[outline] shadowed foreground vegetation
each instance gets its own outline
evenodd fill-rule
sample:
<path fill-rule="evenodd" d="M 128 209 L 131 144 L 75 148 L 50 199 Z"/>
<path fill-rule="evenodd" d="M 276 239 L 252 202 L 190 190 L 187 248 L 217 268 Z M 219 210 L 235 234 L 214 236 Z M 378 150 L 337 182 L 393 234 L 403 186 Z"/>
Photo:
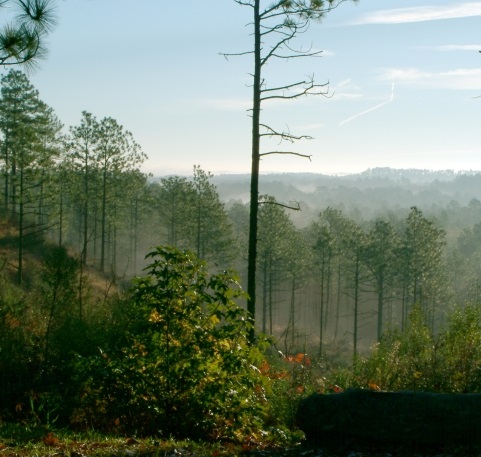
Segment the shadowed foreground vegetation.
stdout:
<path fill-rule="evenodd" d="M 350 387 L 389 390 L 419 390 L 437 392 L 481 392 L 481 307 L 475 303 L 446 313 L 445 323 L 433 330 L 421 306 L 413 308 L 404 329 L 389 327 L 370 353 L 352 358 L 315 357 L 309 352 L 286 356 L 277 350 L 273 339 L 259 335 L 255 346 L 249 346 L 247 336 L 253 324 L 239 303 L 244 294 L 233 271 L 212 272 L 194 254 L 167 247 L 158 247 L 146 256 L 148 264 L 142 277 L 136 278 L 124 293 L 113 283 L 103 292 L 80 268 L 80 263 L 63 249 L 45 244 L 26 263 L 26 280 L 20 288 L 9 273 L 7 251 L 1 272 L 0 304 L 0 418 L 0 448 L 4 455 L 17 455 L 17 449 L 36 455 L 66 452 L 84 454 L 134 455 L 139 453 L 168 455 L 169 449 L 183 449 L 184 455 L 235 455 L 268 449 L 272 452 L 300 452 L 297 445 L 302 438 L 295 422 L 298 401 L 313 392 L 335 393 Z M 100 437 L 115 436 L 124 438 L 109 439 Z"/>

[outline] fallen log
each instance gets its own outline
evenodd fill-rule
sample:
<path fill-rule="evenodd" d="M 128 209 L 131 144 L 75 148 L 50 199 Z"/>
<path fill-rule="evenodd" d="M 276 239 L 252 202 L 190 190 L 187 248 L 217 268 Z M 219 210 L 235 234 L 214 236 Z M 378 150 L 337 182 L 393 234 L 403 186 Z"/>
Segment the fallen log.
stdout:
<path fill-rule="evenodd" d="M 332 394 L 314 394 L 301 401 L 297 413 L 297 425 L 305 433 L 308 440 L 319 440 L 326 436 L 358 439 L 367 442 L 397 443 L 408 446 L 481 445 L 481 394 L 444 394 L 406 391 L 402 392 L 382 392 L 359 389 L 350 389 L 344 392 Z"/>

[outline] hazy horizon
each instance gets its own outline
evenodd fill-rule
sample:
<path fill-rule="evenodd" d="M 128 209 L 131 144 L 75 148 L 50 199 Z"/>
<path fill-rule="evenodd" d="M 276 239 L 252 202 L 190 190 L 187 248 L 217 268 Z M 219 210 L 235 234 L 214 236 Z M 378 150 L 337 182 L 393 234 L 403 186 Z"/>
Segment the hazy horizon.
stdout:
<path fill-rule="evenodd" d="M 408 167 L 402 168 L 383 166 L 377 167 L 369 167 L 359 171 L 332 173 L 326 173 L 315 171 L 285 171 L 265 170 L 260 172 L 260 175 L 287 174 L 313 174 L 327 176 L 339 177 L 363 174 L 370 170 L 387 170 L 387 169 L 395 171 L 422 171 L 436 173 L 447 172 L 451 172 L 455 174 L 476 174 L 481 173 L 481 169 L 463 169 L 441 168 L 424 168 Z M 151 173 L 153 177 L 162 176 L 192 176 L 194 164 L 190 171 L 184 170 L 164 170 L 159 168 L 158 170 L 150 170 L 144 167 L 146 172 Z M 250 171 L 220 171 L 214 172 L 205 168 L 200 165 L 201 169 L 207 172 L 211 172 L 213 176 L 232 175 L 250 175 Z"/>

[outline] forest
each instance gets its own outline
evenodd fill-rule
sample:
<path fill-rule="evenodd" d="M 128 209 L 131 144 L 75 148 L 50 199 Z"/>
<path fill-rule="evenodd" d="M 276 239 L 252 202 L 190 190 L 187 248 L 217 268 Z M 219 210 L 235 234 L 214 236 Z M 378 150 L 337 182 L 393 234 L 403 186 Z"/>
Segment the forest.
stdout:
<path fill-rule="evenodd" d="M 131 133 L 114 119 L 82 111 L 78 125 L 65 127 L 22 71 L 12 69 L 1 78 L 0 115 L 1 148 L 0 279 L 0 417 L 5 421 L 101 430 L 110 433 L 260 441 L 268 432 L 278 443 L 295 430 L 296 401 L 311 392 L 334 392 L 350 387 L 391 390 L 404 388 L 446 392 L 480 392 L 481 355 L 481 267 L 481 174 L 475 172 L 375 169 L 356 175 L 334 177 L 311 174 L 262 175 L 260 191 L 263 195 L 258 214 L 257 306 L 255 323 L 245 310 L 248 230 L 248 175 L 213 175 L 195 164 L 192 175 L 155 177 L 141 171 L 147 158 Z M 247 337 L 253 328 L 258 336 L 254 346 Z M 299 211 L 288 208 L 297 202 Z"/>
<path fill-rule="evenodd" d="M 197 23 L 165 21 L 179 5 L 150 3 L 150 16 L 133 16 L 141 10 L 92 4 L 86 12 L 63 3 L 61 39 L 57 38 L 55 73 L 43 73 L 57 96 L 66 80 L 69 108 L 89 100 L 94 109 L 81 111 L 66 126 L 28 78 L 47 54 L 48 38 L 58 24 L 56 0 L 1 0 L 0 59 L 4 69 L 0 77 L 0 454 L 7 456 L 133 457 L 258 456 L 420 455 L 479 455 L 481 412 L 481 171 L 369 168 L 358 174 L 332 176 L 313 173 L 265 173 L 264 166 L 272 157 L 311 161 L 314 154 L 333 162 L 350 157 L 373 164 L 378 157 L 432 163 L 433 157 L 456 155 L 454 164 L 472 163 L 472 148 L 460 147 L 469 115 L 449 133 L 444 118 L 430 125 L 444 140 L 417 126 L 412 107 L 394 122 L 361 124 L 406 105 L 408 81 L 427 79 L 426 74 L 382 69 L 370 94 L 351 75 L 363 78 L 360 64 L 370 60 L 363 52 L 356 64 L 352 45 L 343 49 L 353 66 L 331 86 L 322 69 L 320 82 L 313 73 L 292 80 L 286 64 L 323 56 L 341 64 L 343 45 L 333 51 L 296 43 L 317 22 L 349 0 L 232 0 L 248 14 L 249 39 L 226 39 L 233 29 L 220 5 L 211 10 L 193 2 L 186 8 Z M 351 31 L 398 21 L 410 23 L 471 17 L 471 4 L 442 10 L 440 16 L 423 7 L 383 10 L 373 5 L 353 22 L 342 22 L 344 42 Z M 239 120 L 232 131 L 220 119 L 243 106 L 251 122 L 249 174 L 212 174 L 202 160 L 220 169 L 247 169 L 235 160 L 246 152 Z M 149 148 L 147 112 L 156 125 L 149 154 L 161 154 L 161 170 L 178 169 L 181 158 L 195 158 L 191 173 L 151 175 L 147 154 L 136 137 L 143 132 L 142 145 Z M 224 60 L 249 60 L 248 79 L 228 76 L 208 60 L 208 40 L 229 48 L 217 53 Z M 302 104 L 292 131 L 279 105 L 292 101 Z M 331 99 L 336 91 L 341 102 L 325 113 L 301 98 Z M 300 145 L 320 129 L 336 138 L 309 149 Z M 379 134 L 392 149 L 382 152 L 362 144 Z M 389 130 L 408 118 L 414 123 L 397 140 Z M 124 97 L 108 97 L 122 71 Z M 250 90 L 249 101 L 229 85 L 240 82 Z M 425 104 L 411 85 L 410 99 L 416 99 L 416 110 Z M 114 112 L 135 127 L 132 131 L 119 120 L 104 114 Z M 443 74 L 458 78 L 472 72 L 454 71 Z M 135 58 L 152 64 L 146 74 Z M 453 47 L 472 52 L 474 44 Z M 86 79 L 93 86 L 81 96 Z M 374 61 L 389 65 L 380 53 Z M 101 79 L 107 85 L 94 96 Z M 459 83 L 464 91 L 478 90 Z M 390 98 L 381 94 L 390 85 Z"/>

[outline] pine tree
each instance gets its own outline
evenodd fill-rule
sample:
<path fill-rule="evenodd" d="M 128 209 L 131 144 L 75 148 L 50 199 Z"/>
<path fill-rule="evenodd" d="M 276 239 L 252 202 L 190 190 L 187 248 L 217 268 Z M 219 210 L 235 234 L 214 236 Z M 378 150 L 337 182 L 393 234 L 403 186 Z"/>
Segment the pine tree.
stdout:
<path fill-rule="evenodd" d="M 159 224 L 161 229 L 160 238 L 162 242 L 177 249 L 187 249 L 188 245 L 188 227 L 187 220 L 191 212 L 192 202 L 194 198 L 194 194 L 193 183 L 185 177 L 173 176 L 161 179 L 159 184 L 153 187 L 155 199 L 156 209 L 159 219 Z"/>
<path fill-rule="evenodd" d="M 384 313 L 388 296 L 388 292 L 390 287 L 398 270 L 399 260 L 397 257 L 399 250 L 399 237 L 394 228 L 390 222 L 379 219 L 375 221 L 374 226 L 368 234 L 368 239 L 365 245 L 363 259 L 372 276 L 372 280 L 377 298 L 377 340 L 380 341 L 383 332 L 384 320 Z"/>
<path fill-rule="evenodd" d="M 290 255 L 289 244 L 294 236 L 295 229 L 284 208 L 278 204 L 274 197 L 266 195 L 262 197 L 264 202 L 261 206 L 259 211 L 258 252 L 258 263 L 257 267 L 258 275 L 257 282 L 262 285 L 262 292 L 259 294 L 262 299 L 262 306 L 261 310 L 262 314 L 261 327 L 264 333 L 273 333 L 274 315 L 274 310 L 276 303 L 276 290 L 288 277 L 287 269 Z"/>
<path fill-rule="evenodd" d="M 313 20 L 318 20 L 345 0 L 276 0 L 262 7 L 263 0 L 234 0 L 237 4 L 252 8 L 252 34 L 254 38 L 253 49 L 233 54 L 224 54 L 225 57 L 249 55 L 253 57 L 252 109 L 250 114 L 252 118 L 252 137 L 249 232 L 248 261 L 248 283 L 247 288 L 248 296 L 247 307 L 251 316 L 255 320 L 256 306 L 256 280 L 258 225 L 260 160 L 263 156 L 282 154 L 310 157 L 290 150 L 281 150 L 261 151 L 261 139 L 273 138 L 283 142 L 292 143 L 298 140 L 312 138 L 305 135 L 298 136 L 286 131 L 279 131 L 261 121 L 261 106 L 265 100 L 293 100 L 308 95 L 326 95 L 326 84 L 316 84 L 313 77 L 309 77 L 302 81 L 272 86 L 268 84 L 264 75 L 264 71 L 268 63 L 277 59 L 283 61 L 319 55 L 320 51 L 310 51 L 296 50 L 293 42 L 298 35 L 306 31 Z M 254 342 L 254 332 L 249 337 Z"/>
<path fill-rule="evenodd" d="M 127 131 L 114 118 L 106 117 L 98 125 L 96 152 L 96 162 L 100 177 L 101 188 L 100 220 L 101 224 L 100 233 L 100 270 L 105 271 L 107 256 L 107 235 L 111 239 L 112 251 L 114 258 L 110 265 L 115 272 L 115 258 L 118 222 L 118 205 L 124 197 L 122 190 L 122 173 L 131 172 L 138 169 L 147 157 L 135 141 L 131 132 Z"/>
<path fill-rule="evenodd" d="M 212 174 L 204 171 L 198 166 L 194 166 L 194 173 L 192 179 L 176 176 L 161 179 L 157 193 L 158 197 L 157 202 L 160 224 L 163 230 L 162 237 L 169 245 L 178 248 L 192 251 L 201 259 L 209 263 L 216 263 L 225 267 L 230 267 L 237 254 L 233 231 L 224 206 L 221 202 L 215 185 L 211 183 Z"/>
<path fill-rule="evenodd" d="M 7 74 L 2 76 L 1 83 L 0 129 L 3 135 L 2 150 L 4 189 L 3 196 L 5 213 L 10 216 L 16 213 L 18 200 L 18 174 L 19 162 L 22 161 L 22 166 L 26 165 L 27 158 L 24 149 L 28 136 L 32 137 L 39 117 L 40 103 L 38 92 L 29 81 L 25 74 L 18 70 L 10 70 Z"/>
<path fill-rule="evenodd" d="M 224 204 L 221 202 L 215 185 L 210 182 L 213 176 L 211 173 L 203 171 L 199 166 L 194 166 L 194 174 L 192 183 L 193 187 L 193 217 L 190 226 L 190 243 L 199 258 L 209 263 L 216 263 L 224 267 L 228 267 L 236 256 L 235 245 L 233 236 L 232 227 L 228 219 Z"/>
<path fill-rule="evenodd" d="M 4 209 L 6 214 L 18 229 L 18 281 L 21 282 L 23 271 L 23 252 L 28 243 L 35 242 L 39 234 L 44 232 L 49 225 L 44 212 L 45 200 L 45 186 L 48 173 L 58 151 L 58 140 L 57 135 L 61 127 L 52 110 L 39 99 L 38 91 L 32 86 L 25 75 L 17 70 L 12 70 L 1 79 L 0 129 L 3 135 L 2 151 L 4 186 Z"/>
<path fill-rule="evenodd" d="M 82 265 L 86 265 L 88 256 L 88 251 L 91 240 L 94 235 L 95 225 L 91 223 L 91 219 L 94 218 L 97 204 L 97 196 L 99 192 L 99 184 L 96 157 L 96 149 L 98 141 L 98 121 L 96 117 L 90 113 L 83 110 L 80 125 L 71 127 L 67 140 L 68 144 L 68 161 L 72 167 L 71 198 L 77 207 L 76 215 L 78 219 L 76 224 L 79 228 L 79 236 L 81 257 Z"/>
<path fill-rule="evenodd" d="M 414 305 L 420 305 L 425 315 L 426 321 L 432 329 L 434 328 L 435 310 L 440 306 L 449 302 L 451 294 L 447 277 L 444 249 L 446 244 L 444 231 L 436 226 L 435 222 L 424 217 L 421 211 L 417 207 L 412 207 L 411 211 L 405 221 L 405 228 L 402 239 L 401 256 L 401 279 L 403 286 L 403 307 L 402 311 L 403 323 L 407 322 L 408 316 Z"/>
<path fill-rule="evenodd" d="M 46 36 L 52 29 L 55 24 L 54 4 L 54 0 L 2 0 L 0 3 L 0 8 L 16 7 L 18 13 L 12 17 L 0 29 L 0 64 L 4 66 L 22 64 L 32 65 L 37 60 L 45 55 L 45 51 L 44 44 Z"/>

